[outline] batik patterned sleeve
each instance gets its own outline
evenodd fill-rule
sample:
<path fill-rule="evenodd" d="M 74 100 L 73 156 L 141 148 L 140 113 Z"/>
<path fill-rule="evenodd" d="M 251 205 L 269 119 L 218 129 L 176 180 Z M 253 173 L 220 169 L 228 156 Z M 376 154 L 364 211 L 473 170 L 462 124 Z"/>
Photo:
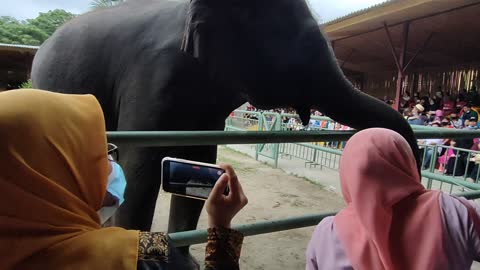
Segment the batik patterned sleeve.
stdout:
<path fill-rule="evenodd" d="M 235 230 L 223 228 L 208 228 L 208 240 L 206 248 L 205 266 L 205 270 L 239 270 L 239 261 L 243 239 L 243 234 Z"/>
<path fill-rule="evenodd" d="M 139 237 L 138 256 L 137 269 L 145 270 L 156 269 L 167 269 L 168 258 L 169 254 L 168 238 L 165 233 L 157 232 L 140 232 Z"/>

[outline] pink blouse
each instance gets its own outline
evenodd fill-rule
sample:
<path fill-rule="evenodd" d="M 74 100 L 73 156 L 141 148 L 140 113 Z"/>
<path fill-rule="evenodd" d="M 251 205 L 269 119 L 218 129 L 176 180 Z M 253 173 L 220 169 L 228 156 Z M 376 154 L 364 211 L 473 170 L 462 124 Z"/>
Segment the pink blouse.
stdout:
<path fill-rule="evenodd" d="M 480 237 L 475 231 L 473 223 L 468 214 L 467 209 L 461 202 L 447 194 L 442 193 L 439 197 L 439 202 L 442 213 L 441 225 L 439 220 L 438 226 L 444 226 L 446 256 L 449 261 L 448 265 L 439 265 L 439 269 L 456 269 L 461 270 L 470 269 L 473 260 L 480 261 Z M 311 270 L 324 269 L 333 270 L 337 269 L 342 270 L 353 269 L 337 236 L 334 224 L 334 217 L 328 217 L 321 221 L 316 228 L 308 245 L 306 253 L 306 269 Z M 477 214 L 480 215 L 480 207 L 475 203 L 459 198 L 459 199 L 472 205 L 475 209 Z M 426 226 L 429 224 L 418 224 L 421 226 Z"/>

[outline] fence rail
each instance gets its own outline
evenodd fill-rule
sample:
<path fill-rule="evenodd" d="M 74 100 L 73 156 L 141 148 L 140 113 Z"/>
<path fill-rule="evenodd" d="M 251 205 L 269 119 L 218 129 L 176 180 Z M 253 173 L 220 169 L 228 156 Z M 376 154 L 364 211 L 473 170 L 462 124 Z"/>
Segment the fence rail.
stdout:
<path fill-rule="evenodd" d="M 110 142 L 122 145 L 130 145 L 140 147 L 164 147 L 187 146 L 242 144 L 275 144 L 296 143 L 304 147 L 308 146 L 314 150 L 327 152 L 331 155 L 341 155 L 341 151 L 317 146 L 313 144 L 303 144 L 309 142 L 325 142 L 346 141 L 357 131 L 301 131 L 297 132 L 287 131 L 241 131 L 242 127 L 229 126 L 228 119 L 226 128 L 237 131 L 166 131 L 162 132 L 150 131 L 137 131 L 107 132 L 107 137 Z M 234 226 L 234 228 L 249 236 L 293 229 L 312 226 L 317 224 L 327 216 L 335 215 L 335 213 L 325 213 L 323 214 L 303 216 Z M 418 139 L 435 138 L 472 139 L 480 137 L 480 131 L 461 131 L 438 128 L 414 127 L 415 134 Z M 195 230 L 168 234 L 174 246 L 184 246 L 207 242 L 207 230 Z M 468 199 L 480 199 L 480 191 L 478 185 L 429 172 L 422 172 L 423 176 L 438 180 L 438 181 L 468 188 L 475 191 L 459 194 Z M 254 121 L 264 130 L 263 122 L 268 120 L 263 116 Z M 273 114 L 277 121 L 281 121 L 278 114 Z M 272 127 L 274 123 L 269 123 L 266 129 Z M 261 150 L 266 147 L 256 147 Z M 325 121 L 329 118 L 320 118 Z M 280 126 L 277 122 L 276 129 Z"/>
<path fill-rule="evenodd" d="M 333 216 L 337 213 L 336 212 L 326 213 L 315 215 L 310 215 L 276 220 L 260 222 L 252 224 L 246 224 L 233 226 L 234 229 L 240 231 L 246 236 L 251 236 L 295 229 L 314 226 L 316 225 L 325 218 L 329 216 Z M 204 230 L 197 230 L 174 233 L 170 233 L 171 242 L 174 246 L 178 247 L 204 243 L 207 241 L 207 230 L 203 229 Z M 474 192 L 469 192 L 457 194 L 454 195 L 468 199 L 475 199 L 480 198 L 480 191 L 472 191 Z"/>
<path fill-rule="evenodd" d="M 276 232 L 313 226 L 317 225 L 322 220 L 326 217 L 337 214 L 334 212 L 326 213 L 315 215 L 309 215 L 290 218 L 267 221 L 259 222 L 251 224 L 246 224 L 233 226 L 233 229 L 240 231 L 246 236 L 251 236 Z M 207 230 L 193 230 L 195 231 L 190 231 L 174 233 L 170 233 L 169 236 L 173 245 L 177 247 L 203 243 L 205 243 L 207 239 Z M 479 192 L 478 196 L 480 196 Z"/>
<path fill-rule="evenodd" d="M 116 132 L 107 132 L 107 137 L 110 143 L 126 144 L 141 147 L 191 146 L 217 145 L 236 144 L 265 144 L 294 142 L 341 141 L 346 141 L 357 132 L 355 131 L 301 131 L 296 132 L 288 131 L 272 131 L 268 132 L 264 131 L 120 131 Z M 455 130 L 438 128 L 434 130 L 415 130 L 415 135 L 418 139 L 437 138 L 468 139 L 472 139 L 480 137 L 480 131 Z"/>

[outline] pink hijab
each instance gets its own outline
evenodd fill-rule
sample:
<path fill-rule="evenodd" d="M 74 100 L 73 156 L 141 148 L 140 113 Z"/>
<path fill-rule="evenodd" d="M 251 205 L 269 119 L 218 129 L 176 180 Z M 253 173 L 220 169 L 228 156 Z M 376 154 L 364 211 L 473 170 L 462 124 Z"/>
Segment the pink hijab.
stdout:
<path fill-rule="evenodd" d="M 340 162 L 340 176 L 342 192 L 347 205 L 334 219 L 335 228 L 341 243 L 354 269 L 420 269 L 425 270 L 442 268 L 446 260 L 443 244 L 443 228 L 439 203 L 439 192 L 426 190 L 421 184 L 414 157 L 410 147 L 403 137 L 394 131 L 378 128 L 373 128 L 359 132 L 348 141 Z"/>

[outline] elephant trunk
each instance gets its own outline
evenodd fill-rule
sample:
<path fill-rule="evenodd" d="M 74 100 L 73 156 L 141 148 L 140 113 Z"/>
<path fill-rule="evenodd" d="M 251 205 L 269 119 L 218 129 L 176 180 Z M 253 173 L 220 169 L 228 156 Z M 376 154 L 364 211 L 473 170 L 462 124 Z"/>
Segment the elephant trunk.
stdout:
<path fill-rule="evenodd" d="M 324 104 L 317 108 L 323 113 L 329 116 L 334 120 L 348 126 L 358 130 L 377 127 L 389 129 L 395 131 L 404 137 L 409 144 L 414 154 L 420 172 L 421 163 L 419 151 L 416 138 L 411 127 L 401 114 L 383 102 L 358 90 L 341 74 L 342 79 L 334 80 L 338 83 L 321 92 L 322 97 L 320 97 Z"/>

